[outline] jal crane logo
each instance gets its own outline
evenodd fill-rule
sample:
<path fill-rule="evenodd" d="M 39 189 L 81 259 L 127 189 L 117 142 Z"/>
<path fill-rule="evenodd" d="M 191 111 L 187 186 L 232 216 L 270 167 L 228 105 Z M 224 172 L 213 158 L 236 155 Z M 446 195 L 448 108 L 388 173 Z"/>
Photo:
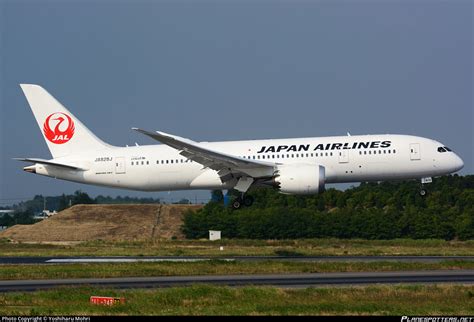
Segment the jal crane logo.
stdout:
<path fill-rule="evenodd" d="M 63 144 L 69 141 L 73 137 L 75 129 L 74 123 L 70 116 L 64 113 L 58 112 L 49 115 L 46 119 L 44 123 L 43 131 L 46 138 L 51 142 L 55 144 Z M 58 121 L 55 125 L 53 121 Z M 54 129 L 50 126 L 53 125 Z"/>

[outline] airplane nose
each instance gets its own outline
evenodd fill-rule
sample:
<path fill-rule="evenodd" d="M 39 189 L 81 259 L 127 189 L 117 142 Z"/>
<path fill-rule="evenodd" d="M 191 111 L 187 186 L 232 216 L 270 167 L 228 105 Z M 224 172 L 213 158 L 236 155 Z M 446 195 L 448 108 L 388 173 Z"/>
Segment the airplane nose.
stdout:
<path fill-rule="evenodd" d="M 454 169 L 454 172 L 457 171 L 461 170 L 464 166 L 464 162 L 463 161 L 459 156 L 455 154 L 454 157 L 453 165 Z"/>

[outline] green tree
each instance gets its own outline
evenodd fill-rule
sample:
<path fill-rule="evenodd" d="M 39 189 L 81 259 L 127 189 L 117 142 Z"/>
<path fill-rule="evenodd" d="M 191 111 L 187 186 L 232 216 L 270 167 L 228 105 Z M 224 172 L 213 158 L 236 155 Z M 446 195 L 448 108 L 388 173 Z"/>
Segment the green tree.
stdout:
<path fill-rule="evenodd" d="M 252 207 L 234 211 L 220 204 L 210 203 L 197 212 L 190 212 L 185 218 L 183 230 L 188 238 L 207 238 L 208 230 L 216 227 L 225 232 L 226 238 L 305 238 L 326 237 L 380 239 L 405 238 L 440 238 L 449 240 L 454 238 L 467 239 L 474 238 L 474 176 L 460 176 L 454 175 L 434 179 L 432 184 L 428 186 L 429 194 L 423 198 L 419 194 L 419 183 L 415 181 L 408 181 L 373 183 L 362 183 L 358 186 L 341 191 L 330 189 L 318 195 L 310 196 L 292 196 L 280 194 L 275 189 L 252 189 L 250 193 L 256 200 Z"/>

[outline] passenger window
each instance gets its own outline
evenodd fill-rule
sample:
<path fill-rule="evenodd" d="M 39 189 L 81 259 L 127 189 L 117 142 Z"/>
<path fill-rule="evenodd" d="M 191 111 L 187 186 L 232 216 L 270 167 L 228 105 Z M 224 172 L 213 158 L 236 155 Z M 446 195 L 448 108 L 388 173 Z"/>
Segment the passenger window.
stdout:
<path fill-rule="evenodd" d="M 144 161 L 141 161 L 141 165 L 144 165 Z"/>

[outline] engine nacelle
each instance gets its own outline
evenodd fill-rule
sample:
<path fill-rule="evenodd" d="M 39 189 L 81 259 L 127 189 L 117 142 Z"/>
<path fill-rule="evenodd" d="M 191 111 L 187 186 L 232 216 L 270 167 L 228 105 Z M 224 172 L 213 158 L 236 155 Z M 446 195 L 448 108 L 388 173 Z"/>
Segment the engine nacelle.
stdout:
<path fill-rule="evenodd" d="M 277 175 L 274 180 L 280 192 L 284 194 L 297 194 L 301 195 L 314 194 L 324 190 L 325 180 L 325 167 L 320 165 L 302 164 L 291 164 L 287 165 L 279 166 Z"/>

